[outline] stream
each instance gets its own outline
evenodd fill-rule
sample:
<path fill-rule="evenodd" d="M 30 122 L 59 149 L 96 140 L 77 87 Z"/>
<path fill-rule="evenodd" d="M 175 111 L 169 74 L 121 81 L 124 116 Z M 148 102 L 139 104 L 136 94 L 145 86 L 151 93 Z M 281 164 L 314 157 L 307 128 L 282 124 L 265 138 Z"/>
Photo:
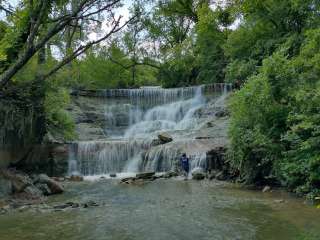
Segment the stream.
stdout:
<path fill-rule="evenodd" d="M 320 211 L 303 203 L 302 199 L 297 199 L 284 192 L 278 191 L 266 193 L 241 189 L 235 185 L 216 181 L 185 181 L 179 179 L 157 180 L 153 182 L 136 185 L 119 184 L 118 180 L 85 181 L 78 183 L 68 183 L 66 194 L 50 197 L 48 205 L 52 205 L 69 201 L 80 202 L 91 200 L 97 202 L 100 206 L 92 208 L 76 209 L 54 212 L 28 211 L 0 216 L 0 240 L 58 240 L 62 239 L 75 240 L 121 240 L 146 239 L 163 240 L 167 239 L 178 240 L 213 239 L 217 240 L 228 239 L 286 240 L 297 239 L 320 239 L 320 231 L 319 227 Z"/>

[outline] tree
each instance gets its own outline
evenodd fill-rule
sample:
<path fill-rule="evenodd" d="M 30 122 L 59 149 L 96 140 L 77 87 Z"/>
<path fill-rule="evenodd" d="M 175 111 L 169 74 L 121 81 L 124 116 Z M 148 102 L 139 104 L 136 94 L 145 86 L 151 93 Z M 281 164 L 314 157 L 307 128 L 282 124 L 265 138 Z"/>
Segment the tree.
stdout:
<path fill-rule="evenodd" d="M 89 41 L 80 45 L 69 54 L 63 58 L 60 62 L 45 74 L 43 76 L 44 79 L 52 75 L 62 67 L 86 51 L 92 46 L 105 40 L 115 33 L 122 29 L 127 23 L 120 25 L 120 21 L 121 17 L 115 19 L 112 10 L 119 4 L 120 0 L 101 1 L 103 0 L 85 0 L 77 1 L 70 12 L 61 11 L 60 7 L 66 5 L 67 1 L 51 1 L 37 0 L 39 1 L 22 2 L 22 8 L 17 10 L 17 15 L 14 19 L 13 23 L 15 28 L 18 28 L 18 35 L 14 35 L 12 29 L 5 38 L 8 45 L 9 45 L 5 54 L 9 63 L 3 67 L 0 77 L 0 85 L 2 88 L 7 85 L 15 74 L 42 48 L 55 36 L 69 26 L 76 25 L 80 25 L 82 21 L 95 21 L 99 14 L 105 14 L 109 19 L 110 30 L 103 36 L 95 40 Z M 52 17 L 51 11 L 55 11 L 54 17 Z M 10 52 L 11 49 L 15 50 L 11 55 Z"/>
<path fill-rule="evenodd" d="M 209 5 L 203 4 L 198 10 L 198 21 L 196 25 L 196 29 L 197 37 L 196 43 L 197 59 L 199 67 L 199 72 L 197 78 L 199 82 L 207 83 L 218 82 L 224 82 L 224 69 L 227 63 L 227 60 L 224 54 L 223 46 L 225 43 L 227 35 L 225 30 L 219 28 L 219 18 L 218 11 L 214 12 L 210 9 Z"/>

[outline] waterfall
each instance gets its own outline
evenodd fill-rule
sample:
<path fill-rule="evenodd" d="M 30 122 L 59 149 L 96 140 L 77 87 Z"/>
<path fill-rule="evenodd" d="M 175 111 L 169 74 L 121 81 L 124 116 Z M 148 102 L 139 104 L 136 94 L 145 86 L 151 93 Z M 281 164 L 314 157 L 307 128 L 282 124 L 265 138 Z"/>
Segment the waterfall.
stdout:
<path fill-rule="evenodd" d="M 156 133 L 160 131 L 177 130 L 183 130 L 189 128 L 192 123 L 193 117 L 197 109 L 201 107 L 205 104 L 205 100 L 202 94 L 202 88 L 201 86 L 196 89 L 195 94 L 192 99 L 185 100 L 181 100 L 171 103 L 161 105 L 151 108 L 143 114 L 140 110 L 139 115 L 140 119 L 137 119 L 135 124 L 130 126 L 125 133 L 125 138 L 138 137 L 156 137 L 151 133 Z"/>
<path fill-rule="evenodd" d="M 181 155 L 184 151 L 189 156 L 192 168 L 200 167 L 205 168 L 206 162 L 206 151 L 210 150 L 200 145 L 193 139 L 185 138 L 181 132 L 191 132 L 201 127 L 204 120 L 199 117 L 202 108 L 206 106 L 207 101 L 213 98 L 217 100 L 217 105 L 232 88 L 230 84 L 215 84 L 211 85 L 184 88 L 166 89 L 158 87 L 149 87 L 138 89 L 127 89 L 105 90 L 103 95 L 106 99 L 105 112 L 105 131 L 108 136 L 106 140 L 77 142 L 70 148 L 69 167 L 69 173 L 78 171 L 82 174 L 87 176 L 94 175 L 101 175 L 109 173 L 153 171 L 163 172 L 176 169 Z M 174 136 L 174 142 L 161 145 L 155 145 L 155 140 L 161 132 L 166 132 Z M 205 96 L 205 92 L 210 92 L 211 96 Z M 223 96 L 217 99 L 217 95 Z"/>
<path fill-rule="evenodd" d="M 78 168 L 82 174 L 87 175 L 97 175 L 106 173 L 123 172 L 125 168 L 128 161 L 135 158 L 140 157 L 143 152 L 150 147 L 152 141 L 138 140 L 134 140 L 130 141 L 124 140 L 108 140 L 104 141 L 100 141 L 78 142 L 78 151 L 76 152 L 78 163 Z"/>

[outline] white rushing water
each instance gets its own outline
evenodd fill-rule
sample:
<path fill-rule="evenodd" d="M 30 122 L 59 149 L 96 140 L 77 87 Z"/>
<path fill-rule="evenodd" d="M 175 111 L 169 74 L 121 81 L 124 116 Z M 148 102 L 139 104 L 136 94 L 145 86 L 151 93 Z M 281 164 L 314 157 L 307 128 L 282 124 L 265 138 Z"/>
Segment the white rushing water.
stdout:
<path fill-rule="evenodd" d="M 127 101 L 116 101 L 112 102 L 112 98 L 106 98 L 105 116 L 106 124 L 105 132 L 111 137 L 105 140 L 81 142 L 75 142 L 70 149 L 69 170 L 69 174 L 79 172 L 86 176 L 101 175 L 111 173 L 117 173 L 151 171 L 155 171 L 160 172 L 172 170 L 177 168 L 178 161 L 184 149 L 196 149 L 189 156 L 192 168 L 200 167 L 204 168 L 206 161 L 206 152 L 192 139 L 185 138 L 183 134 L 177 134 L 180 132 L 188 132 L 198 129 L 203 125 L 203 121 L 198 115 L 202 108 L 206 106 L 207 99 L 204 95 L 204 85 L 195 87 L 170 89 L 154 88 L 147 88 L 127 90 L 106 93 L 105 96 L 123 96 Z M 155 146 L 154 141 L 161 132 L 174 134 L 174 142 Z M 215 87 L 214 90 L 223 96 L 231 89 L 230 85 L 219 85 L 219 92 Z"/>

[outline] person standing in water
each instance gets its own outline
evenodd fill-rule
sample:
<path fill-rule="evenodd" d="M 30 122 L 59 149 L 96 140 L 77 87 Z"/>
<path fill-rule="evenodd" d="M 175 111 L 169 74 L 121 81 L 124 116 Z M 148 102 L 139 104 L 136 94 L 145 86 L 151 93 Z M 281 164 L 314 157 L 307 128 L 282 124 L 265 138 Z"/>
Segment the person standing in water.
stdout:
<path fill-rule="evenodd" d="M 189 159 L 186 155 L 186 153 L 183 153 L 181 158 L 180 159 L 181 165 L 184 172 L 185 180 L 187 180 L 189 171 Z"/>

